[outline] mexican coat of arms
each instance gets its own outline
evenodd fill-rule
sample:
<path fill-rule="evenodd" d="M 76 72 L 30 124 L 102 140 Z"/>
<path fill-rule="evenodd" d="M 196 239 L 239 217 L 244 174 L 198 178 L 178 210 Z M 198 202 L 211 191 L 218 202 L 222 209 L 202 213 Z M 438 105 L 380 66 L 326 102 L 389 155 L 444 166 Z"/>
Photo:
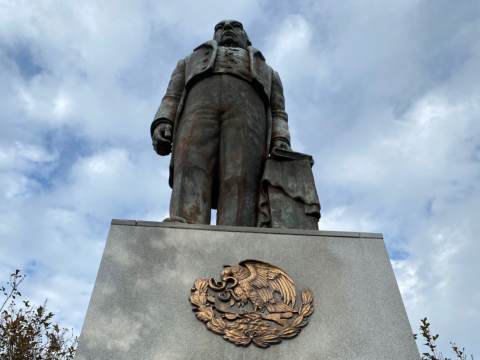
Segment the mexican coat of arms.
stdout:
<path fill-rule="evenodd" d="M 278 267 L 256 260 L 245 260 L 236 265 L 225 265 L 221 275 L 221 280 L 198 278 L 195 282 L 190 297 L 190 301 L 197 318 L 206 324 L 207 328 L 215 333 L 222 335 L 225 339 L 238 345 L 247 346 L 252 342 L 262 348 L 268 347 L 272 344 L 279 343 L 284 339 L 294 338 L 308 322 L 308 318 L 314 312 L 312 291 L 306 287 L 301 293 L 301 305 L 295 310 L 296 298 L 296 292 L 293 281 L 287 273 Z"/>

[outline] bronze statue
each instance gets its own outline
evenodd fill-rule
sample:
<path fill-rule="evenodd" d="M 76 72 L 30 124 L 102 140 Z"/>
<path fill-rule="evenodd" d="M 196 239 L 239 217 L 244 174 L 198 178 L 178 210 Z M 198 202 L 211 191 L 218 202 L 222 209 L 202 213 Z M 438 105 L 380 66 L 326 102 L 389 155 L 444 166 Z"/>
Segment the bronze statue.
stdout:
<path fill-rule="evenodd" d="M 241 23 L 234 20 L 225 20 L 216 24 L 213 40 L 208 41 L 195 48 L 191 54 L 178 62 L 151 127 L 153 147 L 158 154 L 163 156 L 172 153 L 169 183 L 172 188 L 169 221 L 210 224 L 211 209 L 217 209 L 217 224 L 236 226 L 271 226 L 270 213 L 259 222 L 258 210 L 260 197 L 265 204 L 265 188 L 261 195 L 260 186 L 266 162 L 272 149 L 290 152 L 290 138 L 282 85 L 279 75 L 267 64 L 261 52 L 253 47 Z M 316 222 L 318 222 L 320 208 L 318 203 Z M 296 227 L 287 223 L 285 227 Z"/>

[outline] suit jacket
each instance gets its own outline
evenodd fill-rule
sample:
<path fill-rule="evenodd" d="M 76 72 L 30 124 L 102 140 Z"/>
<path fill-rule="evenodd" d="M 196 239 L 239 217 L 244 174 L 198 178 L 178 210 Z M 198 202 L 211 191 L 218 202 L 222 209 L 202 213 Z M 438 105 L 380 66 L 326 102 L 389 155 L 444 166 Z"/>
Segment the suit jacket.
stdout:
<path fill-rule="evenodd" d="M 193 50 L 192 54 L 178 62 L 173 72 L 165 95 L 162 100 L 151 126 L 151 135 L 158 124 L 162 122 L 169 122 L 173 127 L 173 142 L 175 142 L 176 132 L 176 125 L 182 112 L 184 101 L 189 90 L 200 80 L 211 75 L 217 52 L 218 46 L 216 40 L 211 40 L 202 44 Z M 250 82 L 262 98 L 265 104 L 267 123 L 267 152 L 270 151 L 273 140 L 280 138 L 290 143 L 290 135 L 288 129 L 288 116 L 285 110 L 285 103 L 282 84 L 278 73 L 265 63 L 265 59 L 259 50 L 250 46 L 248 50 L 250 59 Z M 173 162 L 172 160 L 169 183 L 173 188 Z"/>

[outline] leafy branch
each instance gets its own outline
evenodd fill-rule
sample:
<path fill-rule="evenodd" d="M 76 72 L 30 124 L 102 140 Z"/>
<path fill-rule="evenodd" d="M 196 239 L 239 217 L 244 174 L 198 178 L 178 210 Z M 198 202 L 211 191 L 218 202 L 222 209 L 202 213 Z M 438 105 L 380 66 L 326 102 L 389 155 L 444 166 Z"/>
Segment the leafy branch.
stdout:
<path fill-rule="evenodd" d="M 425 319 L 421 319 L 421 323 L 420 330 L 422 331 L 421 335 L 426 341 L 424 345 L 428 347 L 429 351 L 422 354 L 422 360 L 453 360 L 450 358 L 444 357 L 442 353 L 438 351 L 435 341 L 439 338 L 439 334 L 431 335 L 430 330 L 430 324 L 425 316 Z M 468 360 L 468 357 L 466 353 L 464 347 L 460 350 L 455 343 L 450 342 L 453 351 L 457 358 L 463 360 Z M 474 356 L 470 354 L 470 359 L 474 360 Z M 417 334 L 414 334 L 414 338 L 417 339 Z"/>
<path fill-rule="evenodd" d="M 22 301 L 23 305 L 19 308 L 16 303 L 16 298 L 22 296 L 18 286 L 24 281 L 26 275 L 20 275 L 20 269 L 15 272 L 10 275 L 10 281 L 6 283 L 9 290 L 4 286 L 0 287 L 5 299 L 0 309 L 0 360 L 21 360 L 25 359 L 46 360 L 70 360 L 74 358 L 78 337 L 73 336 L 73 330 L 70 331 L 65 328 L 60 328 L 58 324 L 53 322 L 54 314 L 46 310 L 46 302 L 41 306 L 33 306 L 27 301 Z"/>

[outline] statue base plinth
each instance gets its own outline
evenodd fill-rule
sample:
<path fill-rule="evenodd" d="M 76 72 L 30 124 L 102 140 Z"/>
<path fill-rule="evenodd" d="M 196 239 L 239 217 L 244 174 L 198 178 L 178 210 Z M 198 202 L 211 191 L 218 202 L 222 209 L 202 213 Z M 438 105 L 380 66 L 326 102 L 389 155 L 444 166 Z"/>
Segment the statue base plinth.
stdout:
<path fill-rule="evenodd" d="M 320 231 L 210 226 L 121 220 L 113 220 L 78 346 L 75 360 L 196 359 L 222 360 L 229 359 L 280 359 L 411 360 L 420 358 L 386 249 L 381 234 Z M 196 318 L 189 300 L 192 286 L 197 278 L 220 278 L 223 264 L 236 264 L 245 259 L 255 259 L 275 265 L 286 271 L 294 281 L 297 292 L 297 304 L 302 289 L 308 287 L 313 291 L 315 312 L 309 317 L 309 323 L 297 337 L 264 349 L 256 347 L 252 344 L 247 347 L 236 346 L 209 330 Z"/>

